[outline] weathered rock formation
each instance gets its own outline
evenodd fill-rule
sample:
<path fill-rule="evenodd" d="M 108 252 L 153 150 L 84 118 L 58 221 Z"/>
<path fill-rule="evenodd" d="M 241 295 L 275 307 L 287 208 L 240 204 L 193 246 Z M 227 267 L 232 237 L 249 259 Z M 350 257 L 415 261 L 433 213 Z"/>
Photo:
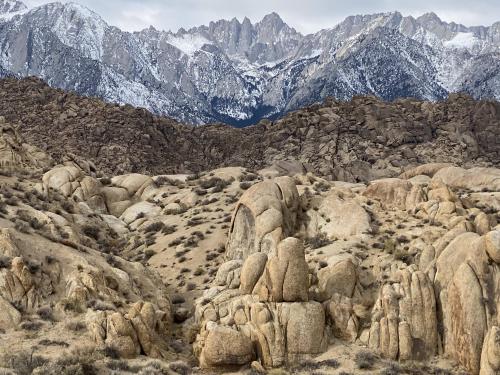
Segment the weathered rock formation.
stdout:
<path fill-rule="evenodd" d="M 500 162 L 499 103 L 491 101 L 476 101 L 467 96 L 454 94 L 444 101 L 431 103 L 407 98 L 386 103 L 373 97 L 356 97 L 347 103 L 328 99 L 323 103 L 292 112 L 273 122 L 264 119 L 255 126 L 239 129 L 217 124 L 197 127 L 185 126 L 170 119 L 158 117 L 142 109 L 108 104 L 94 98 L 79 96 L 50 88 L 38 79 L 27 78 L 22 80 L 8 79 L 0 81 L 1 116 L 13 124 L 19 123 L 21 133 L 32 144 L 40 147 L 55 159 L 57 163 L 62 163 L 65 155 L 71 153 L 94 163 L 100 171 L 114 175 L 129 173 L 159 174 L 196 172 L 227 166 L 241 166 L 257 170 L 275 164 L 274 174 L 295 174 L 304 169 L 332 180 L 367 181 L 388 177 L 396 177 L 407 170 L 424 163 L 441 163 L 427 170 L 417 171 L 418 175 L 429 175 L 446 162 L 468 168 L 475 166 L 495 166 Z M 295 160 L 300 164 L 286 164 Z"/>
<path fill-rule="evenodd" d="M 199 356 L 201 365 L 207 367 L 219 365 L 230 366 L 248 363 L 257 357 L 265 367 L 273 367 L 294 363 L 305 357 L 320 353 L 326 349 L 329 337 L 324 308 L 321 303 L 309 300 L 309 270 L 304 255 L 304 248 L 301 240 L 288 236 L 294 233 L 299 203 L 297 190 L 292 179 L 284 177 L 257 184 L 247 191 L 237 204 L 227 245 L 227 255 L 233 258 L 221 266 L 216 279 L 217 285 L 206 292 L 196 305 L 196 319 L 202 328 L 195 343 L 195 351 Z M 236 345 L 227 345 L 227 339 L 233 339 Z"/>

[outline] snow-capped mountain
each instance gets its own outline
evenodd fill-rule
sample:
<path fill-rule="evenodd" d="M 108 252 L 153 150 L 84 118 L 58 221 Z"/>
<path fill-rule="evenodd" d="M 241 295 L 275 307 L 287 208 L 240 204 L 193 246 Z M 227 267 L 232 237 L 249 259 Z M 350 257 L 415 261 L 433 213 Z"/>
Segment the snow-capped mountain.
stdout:
<path fill-rule="evenodd" d="M 152 27 L 139 32 L 129 33 L 109 25 L 96 13 L 76 3 L 52 3 L 29 9 L 18 0 L 0 0 L 0 75 L 39 76 L 52 86 L 75 91 L 114 102 L 138 106 L 194 124 L 218 121 L 241 125 L 253 123 L 264 117 L 272 117 L 330 96 L 345 100 L 359 94 L 371 94 L 390 100 L 400 97 L 414 97 L 433 100 L 442 98 L 455 91 L 465 91 L 477 98 L 500 98 L 500 21 L 489 27 L 470 27 L 441 21 L 436 14 L 430 13 L 417 18 L 403 16 L 397 12 L 349 17 L 336 26 L 308 35 L 302 35 L 284 22 L 275 12 L 254 23 L 249 20 L 222 20 L 188 30 L 181 29 L 175 33 L 156 30 Z"/>

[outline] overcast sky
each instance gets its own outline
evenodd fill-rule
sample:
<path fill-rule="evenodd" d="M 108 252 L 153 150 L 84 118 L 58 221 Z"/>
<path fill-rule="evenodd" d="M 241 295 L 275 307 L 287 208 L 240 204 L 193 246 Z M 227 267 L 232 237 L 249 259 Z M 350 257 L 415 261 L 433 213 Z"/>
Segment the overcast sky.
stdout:
<path fill-rule="evenodd" d="M 445 21 L 462 23 L 468 26 L 479 25 L 489 25 L 500 20 L 500 0 L 414 0 L 410 1 L 392 0 L 256 0 L 248 1 L 226 0 L 79 0 L 78 2 L 97 12 L 110 24 L 129 31 L 141 30 L 152 25 L 158 29 L 177 31 L 181 27 L 187 28 L 208 23 L 213 20 L 249 17 L 254 22 L 259 20 L 266 14 L 275 11 L 291 26 L 304 33 L 309 33 L 333 26 L 349 15 L 382 12 L 397 10 L 406 15 L 418 16 L 424 13 L 433 11 Z M 52 1 L 38 0 L 24 0 L 29 7 Z"/>

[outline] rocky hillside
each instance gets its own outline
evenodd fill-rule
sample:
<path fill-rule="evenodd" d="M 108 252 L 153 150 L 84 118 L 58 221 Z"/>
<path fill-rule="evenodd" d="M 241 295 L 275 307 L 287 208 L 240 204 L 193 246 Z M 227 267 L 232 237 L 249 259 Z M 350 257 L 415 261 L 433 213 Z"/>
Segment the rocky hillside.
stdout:
<path fill-rule="evenodd" d="M 228 166 L 241 166 L 256 170 L 273 165 L 276 170 L 291 169 L 297 172 L 307 169 L 328 179 L 350 181 L 366 181 L 381 177 L 393 177 L 418 164 L 436 162 L 454 163 L 464 167 L 500 165 L 500 105 L 494 101 L 477 101 L 465 95 L 451 95 L 446 101 L 428 102 L 411 99 L 384 102 L 373 97 L 357 97 L 348 102 L 330 100 L 289 114 L 274 122 L 265 120 L 244 129 L 238 129 L 223 125 L 212 125 L 197 127 L 187 126 L 130 106 L 120 106 L 50 88 L 38 78 L 0 80 L 0 114 L 16 126 L 28 142 L 42 148 L 58 162 L 81 159 L 93 163 L 97 170 L 112 175 L 135 172 L 151 174 L 192 173 Z"/>
<path fill-rule="evenodd" d="M 499 84 L 500 24 L 472 27 L 443 22 L 436 14 L 429 13 L 416 18 L 410 16 L 404 17 L 398 12 L 348 17 L 339 24 L 310 35 L 301 35 L 273 12 L 254 24 L 247 17 L 241 22 L 236 19 L 212 22 L 208 25 L 175 32 L 158 31 L 153 27 L 133 33 L 125 32 L 108 24 L 96 13 L 75 3 L 50 3 L 29 9 L 18 0 L 0 0 L 0 75 L 40 76 L 52 86 L 119 103 L 127 103 L 192 124 L 208 123 L 217 121 L 241 126 L 255 123 L 265 117 L 275 117 L 332 96 L 340 100 L 348 100 L 356 95 L 374 95 L 388 101 L 406 96 L 429 100 L 443 99 L 451 92 L 465 91 L 476 98 L 500 98 Z"/>
<path fill-rule="evenodd" d="M 151 175 L 132 173 L 101 177 L 93 164 L 77 157 L 56 161 L 37 147 L 28 144 L 4 118 L 0 119 L 0 372 L 8 374 L 180 374 L 317 374 L 496 375 L 500 370 L 500 169 L 478 167 L 462 168 L 440 163 L 419 165 L 394 178 L 376 179 L 367 184 L 330 181 L 303 170 L 291 170 L 290 163 L 254 171 L 241 167 L 220 168 L 198 174 Z M 382 111 L 380 102 L 363 98 L 355 100 L 371 104 L 372 111 Z M 378 134 L 397 144 L 389 131 Z M 463 98 L 454 98 L 463 106 L 474 101 Z M 278 124 L 277 138 L 287 128 Z M 80 117 L 66 116 L 68 125 Z M 319 108 L 310 113 L 332 113 Z M 123 108 L 132 120 L 135 112 Z M 71 108 L 75 114 L 88 109 Z"/>

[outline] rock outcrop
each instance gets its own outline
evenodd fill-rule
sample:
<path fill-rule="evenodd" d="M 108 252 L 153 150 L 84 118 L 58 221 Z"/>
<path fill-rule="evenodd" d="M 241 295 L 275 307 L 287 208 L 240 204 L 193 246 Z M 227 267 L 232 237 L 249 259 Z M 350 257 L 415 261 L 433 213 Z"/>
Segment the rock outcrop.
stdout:
<path fill-rule="evenodd" d="M 326 349 L 329 336 L 324 309 L 321 303 L 309 300 L 309 270 L 305 259 L 304 248 L 301 240 L 288 236 L 294 233 L 299 202 L 296 186 L 291 178 L 281 177 L 256 184 L 243 195 L 237 204 L 227 245 L 227 256 L 233 258 L 220 267 L 216 279 L 217 286 L 208 290 L 196 305 L 196 319 L 202 328 L 195 343 L 195 351 L 199 356 L 201 366 L 208 367 L 219 365 L 232 366 L 248 363 L 256 357 L 268 368 L 295 363 L 302 358 L 320 353 Z M 232 338 L 237 345 L 228 345 L 223 341 Z"/>
<path fill-rule="evenodd" d="M 494 330 L 498 323 L 500 272 L 500 265 L 490 254 L 495 255 L 498 251 L 500 244 L 497 240 L 499 234 L 497 230 L 482 236 L 474 233 L 466 232 L 456 237 L 437 258 L 436 266 L 435 283 L 436 294 L 439 299 L 440 316 L 442 317 L 442 333 L 445 352 L 450 354 L 473 373 L 478 374 L 481 368 L 481 357 L 485 343 L 493 347 L 492 352 L 496 350 L 494 344 L 487 340 L 490 330 Z M 485 349 L 487 353 L 491 349 Z"/>
<path fill-rule="evenodd" d="M 260 252 L 268 254 L 275 250 L 279 241 L 295 232 L 297 211 L 299 203 L 297 190 L 293 179 L 288 177 L 280 177 L 271 181 L 267 181 L 253 186 L 244 194 L 238 203 L 232 220 L 231 229 L 226 246 L 228 259 L 236 259 L 245 260 L 251 253 Z"/>
<path fill-rule="evenodd" d="M 404 360 L 424 360 L 430 358 L 436 354 L 438 349 L 438 340 L 436 306 L 432 282 L 425 273 L 410 268 L 401 272 L 397 283 L 384 285 L 381 289 L 379 297 L 372 312 L 372 321 L 369 338 L 369 346 L 378 351 L 385 357 L 393 360 L 397 359 Z"/>
<path fill-rule="evenodd" d="M 119 106 L 105 103 L 92 97 L 82 97 L 51 88 L 37 78 L 0 80 L 0 101 L 2 105 L 2 114 L 10 124 L 21 123 L 20 132 L 28 142 L 43 149 L 59 164 L 63 163 L 65 155 L 71 153 L 94 163 L 99 170 L 111 175 L 138 173 L 153 175 L 206 171 L 225 166 L 239 166 L 260 170 L 274 164 L 272 175 L 311 172 L 331 180 L 366 181 L 397 176 L 408 171 L 402 178 L 418 175 L 431 176 L 448 163 L 468 168 L 497 166 L 500 161 L 498 102 L 476 101 L 465 95 L 451 95 L 446 101 L 430 102 L 408 99 L 385 102 L 373 97 L 356 97 L 349 101 L 326 100 L 322 103 L 292 112 L 273 122 L 263 120 L 254 126 L 238 129 L 218 124 L 193 128 L 130 106 Z M 412 169 L 423 163 L 440 163 L 420 170 Z"/>

